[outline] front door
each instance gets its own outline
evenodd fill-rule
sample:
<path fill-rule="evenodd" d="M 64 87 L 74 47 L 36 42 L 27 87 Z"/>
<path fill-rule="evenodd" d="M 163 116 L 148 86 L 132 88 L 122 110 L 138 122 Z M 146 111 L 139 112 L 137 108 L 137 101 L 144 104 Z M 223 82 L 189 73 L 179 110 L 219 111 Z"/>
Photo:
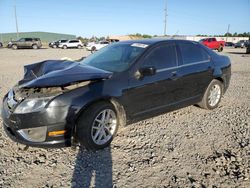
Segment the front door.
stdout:
<path fill-rule="evenodd" d="M 144 113 L 163 108 L 170 104 L 174 102 L 174 97 L 178 92 L 180 86 L 177 71 L 177 57 L 176 48 L 175 43 L 169 42 L 162 44 L 158 45 L 149 51 L 146 56 L 141 59 L 132 69 L 130 73 L 129 84 L 129 88 L 127 92 L 128 100 L 126 108 L 128 109 L 129 113 L 133 116 L 139 115 Z M 145 68 L 155 68 L 156 70 L 155 75 L 150 75 L 138 77 L 138 73 Z"/>

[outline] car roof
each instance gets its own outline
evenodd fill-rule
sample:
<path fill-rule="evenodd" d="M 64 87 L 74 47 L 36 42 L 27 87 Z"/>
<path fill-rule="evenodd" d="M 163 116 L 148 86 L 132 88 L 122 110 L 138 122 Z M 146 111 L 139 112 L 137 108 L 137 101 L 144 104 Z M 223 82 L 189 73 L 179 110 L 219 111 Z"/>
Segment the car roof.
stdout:
<path fill-rule="evenodd" d="M 150 45 L 151 45 L 162 42 L 167 42 L 169 41 L 174 42 L 176 41 L 195 42 L 195 41 L 184 40 L 180 39 L 174 39 L 158 38 L 154 38 L 152 39 L 143 39 L 133 40 L 121 41 L 118 43 L 124 43 L 128 44 L 139 43 Z"/>

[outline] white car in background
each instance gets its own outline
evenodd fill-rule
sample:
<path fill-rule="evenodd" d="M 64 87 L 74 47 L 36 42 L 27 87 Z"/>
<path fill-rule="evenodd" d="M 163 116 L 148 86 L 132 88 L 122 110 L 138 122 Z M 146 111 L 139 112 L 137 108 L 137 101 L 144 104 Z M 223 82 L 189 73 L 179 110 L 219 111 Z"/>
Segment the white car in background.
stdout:
<path fill-rule="evenodd" d="M 83 45 L 81 41 L 77 39 L 73 39 L 75 40 L 68 40 L 64 42 L 61 42 L 58 47 L 63 49 L 72 48 L 79 48 L 79 49 L 83 47 Z"/>
<path fill-rule="evenodd" d="M 89 43 L 88 44 L 86 47 L 87 50 L 92 51 L 96 51 L 110 44 L 110 42 L 106 41 L 100 41 L 102 42 L 94 43 L 93 42 Z"/>

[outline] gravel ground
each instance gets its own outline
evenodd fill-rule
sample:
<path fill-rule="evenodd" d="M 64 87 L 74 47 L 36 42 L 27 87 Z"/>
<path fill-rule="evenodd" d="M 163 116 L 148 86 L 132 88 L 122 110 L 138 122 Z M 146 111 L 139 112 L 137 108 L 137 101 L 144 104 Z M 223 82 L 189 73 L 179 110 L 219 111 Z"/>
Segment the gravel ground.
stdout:
<path fill-rule="evenodd" d="M 230 86 L 219 107 L 211 112 L 192 106 L 130 125 L 120 129 L 117 136 L 110 147 L 96 152 L 90 152 L 80 148 L 47 149 L 31 148 L 25 151 L 24 146 L 13 142 L 7 138 L 1 127 L 0 134 L 0 187 L 80 187 L 203 187 L 209 187 L 213 188 L 220 187 L 250 187 L 250 81 L 250 56 L 245 54 L 243 49 L 236 49 L 228 48 L 222 53 L 230 57 L 232 62 L 232 76 Z M 88 54 L 84 49 L 63 50 L 59 49 L 21 50 L 0 49 L 0 98 L 23 76 L 23 65 L 49 59 L 58 59 L 65 57 L 77 59 Z M 0 117 L 0 125 L 3 122 Z"/>

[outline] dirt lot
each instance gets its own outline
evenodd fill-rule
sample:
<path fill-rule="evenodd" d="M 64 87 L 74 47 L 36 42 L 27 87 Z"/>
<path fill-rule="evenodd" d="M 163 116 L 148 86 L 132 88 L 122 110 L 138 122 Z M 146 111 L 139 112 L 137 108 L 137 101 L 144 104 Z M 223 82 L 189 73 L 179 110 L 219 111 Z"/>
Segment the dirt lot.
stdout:
<path fill-rule="evenodd" d="M 245 50 L 228 48 L 222 54 L 229 56 L 232 62 L 232 73 L 231 84 L 219 107 L 211 112 L 192 106 L 121 128 L 110 148 L 96 152 L 89 152 L 80 148 L 48 149 L 30 148 L 26 151 L 23 150 L 24 146 L 12 142 L 4 133 L 1 125 L 0 136 L 0 187 L 90 187 L 204 187 L 250 187 L 250 60 L 250 56 L 244 54 Z M 0 98 L 23 76 L 23 65 L 49 59 L 58 59 L 65 57 L 77 59 L 88 54 L 84 49 L 63 50 L 59 49 L 21 50 L 0 49 Z M 3 122 L 0 117 L 0 125 Z"/>

